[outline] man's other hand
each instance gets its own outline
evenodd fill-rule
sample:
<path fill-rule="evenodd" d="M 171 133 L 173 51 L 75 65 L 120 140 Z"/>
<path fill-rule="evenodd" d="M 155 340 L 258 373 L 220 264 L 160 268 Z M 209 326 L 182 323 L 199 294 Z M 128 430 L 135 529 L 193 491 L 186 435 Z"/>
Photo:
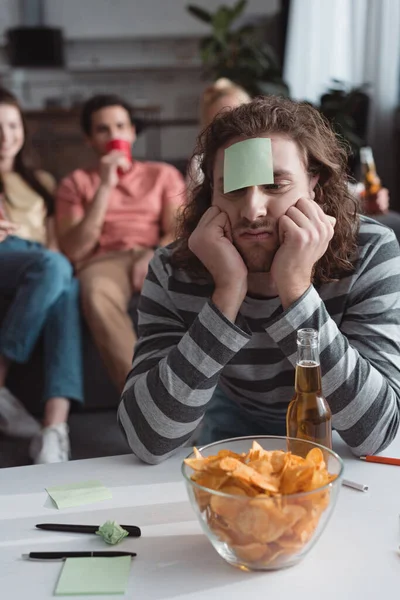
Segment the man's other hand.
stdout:
<path fill-rule="evenodd" d="M 117 187 L 119 179 L 118 168 L 124 172 L 128 171 L 131 167 L 131 164 L 124 153 L 116 149 L 101 157 L 99 171 L 102 185 L 110 187 Z"/>
<path fill-rule="evenodd" d="M 335 219 L 325 214 L 319 206 L 313 200 L 306 198 L 300 198 L 297 203 L 288 209 L 278 222 L 280 246 L 274 258 L 271 268 L 271 275 L 277 287 L 283 307 L 286 308 L 302 296 L 311 284 L 314 265 L 325 253 L 334 234 Z"/>

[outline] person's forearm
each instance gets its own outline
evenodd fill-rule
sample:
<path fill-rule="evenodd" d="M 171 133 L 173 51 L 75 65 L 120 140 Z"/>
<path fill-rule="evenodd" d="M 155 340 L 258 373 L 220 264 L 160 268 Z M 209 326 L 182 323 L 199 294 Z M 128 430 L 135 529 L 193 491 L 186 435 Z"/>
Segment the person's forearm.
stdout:
<path fill-rule="evenodd" d="M 143 461 L 154 464 L 166 459 L 187 441 L 201 420 L 212 396 L 222 369 L 247 342 L 250 336 L 223 318 L 212 304 L 206 304 L 187 332 L 179 334 L 179 325 L 175 334 L 169 333 L 171 346 L 166 352 L 167 336 L 162 336 L 163 344 L 155 353 L 153 335 L 147 341 L 142 337 L 136 349 L 133 369 L 128 377 L 119 410 L 119 421 L 125 433 L 132 451 Z M 153 328 L 162 323 L 162 316 L 158 317 L 154 314 L 155 298 L 149 308 L 154 312 L 151 316 Z M 142 297 L 141 309 L 142 319 L 146 309 L 146 304 Z M 166 325 L 171 333 L 171 317 Z M 165 314 L 165 307 L 160 309 L 160 315 Z"/>
<path fill-rule="evenodd" d="M 309 282 L 303 285 L 293 286 L 286 286 L 282 289 L 279 289 L 278 292 L 281 302 L 283 309 L 286 310 L 300 299 L 310 286 L 312 282 Z"/>
<path fill-rule="evenodd" d="M 239 284 L 237 288 L 227 289 L 220 289 L 216 288 L 211 299 L 215 305 L 222 314 L 233 323 L 235 322 L 246 293 L 245 282 L 241 285 Z"/>
<path fill-rule="evenodd" d="M 46 245 L 49 250 L 52 250 L 57 252 L 60 250 L 56 234 L 54 219 L 55 218 L 51 217 L 47 219 L 46 224 L 46 231 L 47 243 Z"/>
<path fill-rule="evenodd" d="M 60 245 L 64 253 L 74 262 L 81 260 L 90 254 L 95 247 L 99 239 L 102 229 L 108 205 L 110 194 L 113 187 L 101 184 L 96 193 L 93 200 L 90 204 L 82 221 L 73 227 L 60 238 Z"/>
<path fill-rule="evenodd" d="M 398 371 L 394 364 L 397 359 L 395 352 L 392 361 L 387 358 L 379 357 L 375 340 L 379 326 L 371 322 L 371 330 L 366 325 L 362 336 L 358 336 L 353 340 L 342 333 L 328 313 L 325 306 L 314 287 L 310 287 L 303 297 L 271 325 L 265 328 L 295 367 L 297 330 L 303 327 L 311 327 L 321 332 L 320 341 L 322 380 L 322 389 L 332 411 L 332 423 L 334 427 L 356 455 L 373 454 L 380 451 L 393 440 L 399 425 L 399 391 L 394 384 L 399 375 Z M 389 323 L 391 318 L 388 313 L 379 320 L 382 331 L 381 339 L 383 344 L 385 331 L 384 322 Z M 343 325 L 351 331 L 356 331 L 359 326 L 357 319 L 352 325 L 350 316 Z M 358 337 L 362 337 L 363 349 L 361 353 L 353 344 L 359 344 Z"/>

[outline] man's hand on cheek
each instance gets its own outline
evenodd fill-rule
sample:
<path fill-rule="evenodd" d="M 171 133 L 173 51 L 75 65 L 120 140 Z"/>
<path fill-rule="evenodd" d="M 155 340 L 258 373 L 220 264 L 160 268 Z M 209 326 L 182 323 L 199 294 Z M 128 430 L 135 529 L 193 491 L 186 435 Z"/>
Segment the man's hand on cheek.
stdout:
<path fill-rule="evenodd" d="M 315 264 L 325 253 L 334 234 L 335 219 L 325 214 L 319 206 L 314 201 L 307 198 L 300 198 L 296 204 L 290 207 L 278 222 L 280 246 L 274 258 L 271 268 L 271 275 L 276 285 L 284 309 L 286 309 L 305 293 L 311 283 L 313 268 Z"/>
<path fill-rule="evenodd" d="M 234 320 L 247 291 L 247 269 L 239 253 L 232 242 L 231 225 L 227 214 L 223 212 L 216 206 L 211 206 L 202 217 L 189 239 L 189 248 L 203 264 L 213 278 L 215 285 L 213 300 L 220 310 L 230 319 Z"/>

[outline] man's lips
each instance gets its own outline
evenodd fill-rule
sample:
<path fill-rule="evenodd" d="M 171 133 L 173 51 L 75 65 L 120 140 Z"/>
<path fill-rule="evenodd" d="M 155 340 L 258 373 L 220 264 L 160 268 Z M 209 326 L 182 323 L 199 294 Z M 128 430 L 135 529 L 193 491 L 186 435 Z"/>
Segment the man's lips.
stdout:
<path fill-rule="evenodd" d="M 245 230 L 238 234 L 241 239 L 254 240 L 254 241 L 259 240 L 267 239 L 273 236 L 274 232 L 272 230 L 264 229 L 255 229 L 251 230 Z"/>

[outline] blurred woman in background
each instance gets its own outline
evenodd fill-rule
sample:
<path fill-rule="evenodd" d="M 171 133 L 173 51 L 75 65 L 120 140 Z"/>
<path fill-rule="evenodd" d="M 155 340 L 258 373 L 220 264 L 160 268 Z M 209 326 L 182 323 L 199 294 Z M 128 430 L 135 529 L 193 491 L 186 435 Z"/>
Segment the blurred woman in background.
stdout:
<path fill-rule="evenodd" d="M 243 104 L 249 103 L 251 99 L 250 95 L 240 86 L 226 78 L 220 78 L 212 84 L 206 87 L 202 94 L 200 106 L 200 118 L 201 130 L 205 129 L 211 122 L 218 113 L 226 109 L 231 109 Z"/>
<path fill-rule="evenodd" d="M 251 97 L 245 90 L 245 89 L 226 78 L 220 78 L 212 84 L 206 87 L 200 99 L 200 128 L 202 132 L 219 113 L 228 110 L 235 108 L 241 104 L 245 104 L 251 101 Z M 196 156 L 190 162 L 187 173 L 187 185 L 189 193 L 197 185 L 201 183 L 203 178 L 201 171 L 198 157 Z"/>
<path fill-rule="evenodd" d="M 71 400 L 81 403 L 83 399 L 81 336 L 77 281 L 73 278 L 72 267 L 65 257 L 58 252 L 53 217 L 53 196 L 55 181 L 48 173 L 32 170 L 27 159 L 27 146 L 25 121 L 17 99 L 5 89 L 0 89 L 0 295 L 10 300 L 10 305 L 0 327 L 0 434 L 32 438 L 30 449 L 31 458 L 37 463 L 59 462 L 68 460 L 70 450 L 67 422 Z M 44 406 L 42 427 L 6 387 L 6 379 L 12 362 L 27 363 L 38 339 L 43 334 L 44 341 Z"/>

